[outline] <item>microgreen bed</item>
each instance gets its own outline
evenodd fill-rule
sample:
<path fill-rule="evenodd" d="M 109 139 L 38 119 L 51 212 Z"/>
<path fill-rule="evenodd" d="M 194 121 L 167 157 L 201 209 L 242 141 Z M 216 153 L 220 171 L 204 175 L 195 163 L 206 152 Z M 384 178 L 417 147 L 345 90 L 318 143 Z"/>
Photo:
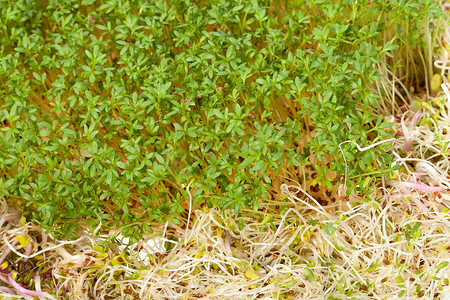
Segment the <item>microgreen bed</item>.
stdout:
<path fill-rule="evenodd" d="M 198 299 L 203 297 L 233 299 L 383 299 L 400 297 L 433 299 L 445 295 L 448 288 L 450 207 L 449 142 L 448 38 L 443 10 L 433 1 L 322 1 L 119 1 L 0 1 L 1 20 L 0 95 L 0 195 L 3 199 L 0 227 L 3 231 L 0 258 L 1 295 L 71 299 Z M 122 247 L 116 237 L 119 232 L 132 240 Z"/>

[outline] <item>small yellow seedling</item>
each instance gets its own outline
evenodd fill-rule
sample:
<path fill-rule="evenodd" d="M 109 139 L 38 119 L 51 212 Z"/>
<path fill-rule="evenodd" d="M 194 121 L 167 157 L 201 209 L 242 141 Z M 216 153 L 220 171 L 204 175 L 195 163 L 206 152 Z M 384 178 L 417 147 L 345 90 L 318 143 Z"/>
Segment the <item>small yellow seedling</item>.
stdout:
<path fill-rule="evenodd" d="M 245 276 L 248 280 L 252 280 L 258 278 L 260 276 L 257 272 L 252 269 L 247 269 L 249 270 L 245 271 Z"/>
<path fill-rule="evenodd" d="M 28 237 L 26 231 L 23 236 L 16 236 L 16 238 L 19 242 L 23 248 L 27 247 L 30 242 L 30 237 Z"/>
<path fill-rule="evenodd" d="M 124 253 L 125 252 L 121 252 L 120 255 L 115 256 L 112 260 L 111 262 L 113 266 L 117 265 L 122 264 L 126 261 L 126 257 Z"/>
<path fill-rule="evenodd" d="M 26 219 L 24 215 L 22 215 L 20 219 L 20 225 L 23 226 L 26 224 Z"/>
<path fill-rule="evenodd" d="M 195 258 L 199 258 L 205 255 L 206 253 L 206 251 L 202 251 L 200 252 L 193 257 Z"/>
<path fill-rule="evenodd" d="M 104 250 L 102 246 L 98 245 L 94 245 L 93 248 L 93 250 L 101 253 L 105 251 Z"/>
<path fill-rule="evenodd" d="M 103 253 L 99 253 L 97 256 L 96 254 L 96 258 L 101 259 L 108 257 L 108 253 L 102 252 Z"/>

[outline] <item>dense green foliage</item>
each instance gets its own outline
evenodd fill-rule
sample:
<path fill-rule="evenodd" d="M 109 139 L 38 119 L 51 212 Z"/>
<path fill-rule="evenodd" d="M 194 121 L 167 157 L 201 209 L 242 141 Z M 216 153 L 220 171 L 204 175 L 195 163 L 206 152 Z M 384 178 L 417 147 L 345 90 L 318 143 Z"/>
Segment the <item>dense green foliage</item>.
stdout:
<path fill-rule="evenodd" d="M 92 229 L 102 220 L 105 227 L 127 225 L 129 235 L 150 229 L 152 222 L 168 221 L 177 223 L 188 195 L 185 187 L 190 183 L 194 201 L 231 209 L 257 208 L 279 183 L 281 174 L 301 181 L 305 165 L 312 164 L 318 174 L 314 183 L 331 187 L 333 174 L 342 181 L 347 170 L 347 184 L 364 193 L 368 191 L 373 180 L 389 171 L 393 158 L 383 150 L 390 145 L 384 144 L 360 153 L 352 140 L 363 147 L 390 137 L 385 131 L 389 124 L 373 117 L 379 99 L 372 89 L 374 82 L 382 77 L 377 67 L 382 63 L 395 66 L 391 53 L 402 50 L 411 40 L 418 51 L 424 48 L 423 34 L 441 13 L 432 0 L 391 1 L 258 1 L 254 0 L 188 1 L 126 1 L 116 0 L 94 1 L 1 1 L 0 126 L 0 196 L 25 204 L 30 217 L 49 229 L 65 234 L 73 232 L 84 218 Z"/>

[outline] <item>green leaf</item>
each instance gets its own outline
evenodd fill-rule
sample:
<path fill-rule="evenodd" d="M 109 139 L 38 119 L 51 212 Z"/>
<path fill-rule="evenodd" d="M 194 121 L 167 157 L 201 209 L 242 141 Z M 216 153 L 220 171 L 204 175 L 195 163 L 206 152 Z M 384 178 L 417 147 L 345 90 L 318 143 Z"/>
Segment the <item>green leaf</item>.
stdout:
<path fill-rule="evenodd" d="M 304 273 L 307 280 L 311 281 L 315 281 L 315 276 L 313 272 L 307 267 L 304 268 Z"/>
<path fill-rule="evenodd" d="M 440 270 L 447 267 L 449 264 L 449 262 L 448 261 L 444 261 L 438 264 L 440 265 L 437 266 L 437 270 Z"/>

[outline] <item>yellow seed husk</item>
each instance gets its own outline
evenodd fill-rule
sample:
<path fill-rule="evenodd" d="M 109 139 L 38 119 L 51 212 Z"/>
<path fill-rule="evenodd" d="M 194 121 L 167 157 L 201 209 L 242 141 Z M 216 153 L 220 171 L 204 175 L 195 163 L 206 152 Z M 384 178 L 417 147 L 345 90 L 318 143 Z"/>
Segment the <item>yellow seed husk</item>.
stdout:
<path fill-rule="evenodd" d="M 441 88 L 442 80 L 442 76 L 441 78 L 440 74 L 434 74 L 431 80 L 431 90 L 434 92 L 436 92 L 440 90 Z"/>

